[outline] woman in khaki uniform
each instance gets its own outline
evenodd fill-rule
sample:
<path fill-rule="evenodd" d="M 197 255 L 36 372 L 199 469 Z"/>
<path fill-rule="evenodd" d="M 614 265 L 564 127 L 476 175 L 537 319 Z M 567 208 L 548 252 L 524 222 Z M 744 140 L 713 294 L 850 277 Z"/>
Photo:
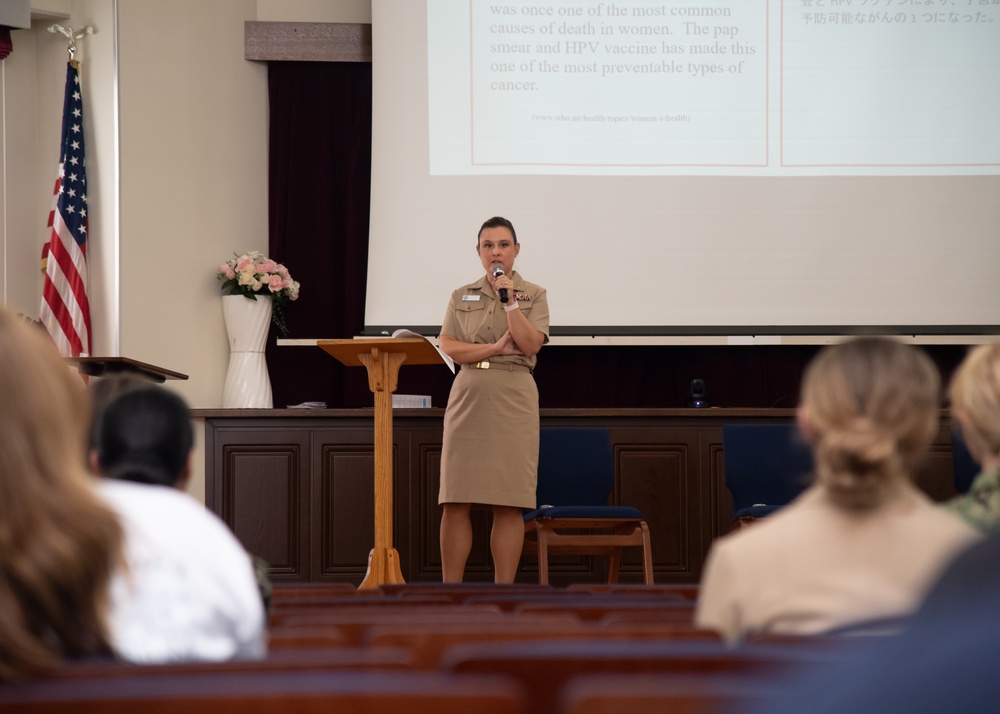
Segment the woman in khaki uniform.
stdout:
<path fill-rule="evenodd" d="M 537 352 L 548 339 L 549 315 L 545 289 L 525 281 L 514 270 L 514 261 L 520 250 L 512 223 L 503 217 L 487 219 L 479 231 L 476 248 L 486 275 L 453 292 L 442 326 L 440 348 L 462 367 L 452 386 L 445 415 L 439 502 L 443 507 L 440 531 L 443 582 L 461 582 L 472 543 L 470 504 L 491 504 L 494 515 L 490 544 L 497 583 L 510 583 L 515 579 L 523 542 L 522 509 L 534 509 L 539 438 L 538 392 L 532 375 Z"/>

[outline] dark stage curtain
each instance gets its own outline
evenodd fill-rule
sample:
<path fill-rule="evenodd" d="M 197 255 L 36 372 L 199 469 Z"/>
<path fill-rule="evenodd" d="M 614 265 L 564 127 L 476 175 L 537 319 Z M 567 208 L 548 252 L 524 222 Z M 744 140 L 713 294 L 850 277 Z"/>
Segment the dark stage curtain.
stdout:
<path fill-rule="evenodd" d="M 272 62 L 269 66 L 270 117 L 269 256 L 285 264 L 302 286 L 300 300 L 289 305 L 286 316 L 291 338 L 348 338 L 360 334 L 364 323 L 371 174 L 371 65 L 366 63 Z M 732 346 L 548 347 L 540 353 L 536 375 L 542 408 L 646 408 L 687 406 L 689 383 L 696 378 L 706 381 L 708 405 L 724 407 L 796 407 L 801 375 L 818 346 Z M 316 347 L 277 347 L 273 328 L 266 353 L 276 408 L 305 401 L 325 401 L 331 408 L 372 406 L 372 398 L 363 368 L 345 368 Z M 401 369 L 398 394 L 431 394 L 434 406 L 445 407 L 453 375 L 443 366 L 411 366 Z M 926 348 L 947 379 L 966 352 L 962 346 L 934 346 Z"/>
<path fill-rule="evenodd" d="M 366 283 L 371 150 L 371 65 L 366 63 L 316 62 L 270 62 L 269 67 L 269 256 L 286 265 L 301 285 L 300 298 L 285 308 L 290 338 L 347 338 L 359 334 L 363 326 Z M 272 328 L 266 353 L 276 408 L 305 401 L 326 401 L 330 407 L 371 406 L 372 399 L 363 370 L 345 369 L 334 359 L 315 347 L 276 347 L 276 330 Z"/>

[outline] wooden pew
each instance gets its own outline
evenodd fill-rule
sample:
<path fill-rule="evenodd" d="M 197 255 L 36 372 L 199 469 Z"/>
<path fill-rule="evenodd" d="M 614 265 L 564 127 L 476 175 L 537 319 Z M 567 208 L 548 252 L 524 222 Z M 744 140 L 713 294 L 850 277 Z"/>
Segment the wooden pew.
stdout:
<path fill-rule="evenodd" d="M 605 610 L 646 609 L 668 608 L 672 610 L 690 612 L 693 620 L 694 602 L 678 596 L 668 596 L 654 592 L 643 594 L 601 594 L 579 591 L 556 591 L 536 595 L 516 594 L 488 594 L 468 596 L 463 603 L 467 605 L 477 605 L 488 604 L 508 612 L 547 611 L 563 610 L 576 612 L 581 619 L 597 619 Z"/>
<path fill-rule="evenodd" d="M 350 646 L 347 638 L 342 631 L 333 626 L 313 626 L 307 627 L 288 626 L 284 627 L 270 627 L 268 634 L 268 651 L 283 649 L 294 649 L 324 647 L 341 647 Z"/>
<path fill-rule="evenodd" d="M 349 583 L 310 583 L 306 584 L 272 583 L 271 602 L 288 600 L 302 597 L 306 598 L 325 597 L 353 597 L 359 594 L 358 589 Z"/>
<path fill-rule="evenodd" d="M 182 675 L 43 681 L 7 684 L 0 687 L 0 711 L 9 714 L 173 714 L 180 712 L 187 714 L 331 714 L 413 714 L 417 712 L 433 712 L 441 714 L 521 714 L 527 711 L 525 693 L 516 682 L 494 676 L 456 675 L 438 672 L 340 672 L 187 673 Z"/>
<path fill-rule="evenodd" d="M 696 601 L 700 590 L 699 584 L 681 584 L 659 583 L 650 585 L 638 584 L 606 583 L 575 583 L 566 586 L 566 591 L 571 593 L 576 592 L 587 592 L 597 594 L 620 595 L 618 594 L 639 595 L 657 593 L 669 598 L 675 598 L 692 601 Z"/>
<path fill-rule="evenodd" d="M 672 673 L 646 674 L 590 674 L 571 679 L 564 688 L 555 714 L 694 714 L 724 714 L 728 712 L 740 711 L 776 696 L 781 692 L 780 680 L 755 675 L 701 674 L 688 672 L 681 674 Z"/>
<path fill-rule="evenodd" d="M 508 596 L 529 597 L 536 595 L 557 594 L 562 591 L 551 586 L 533 583 L 496 584 L 492 583 L 396 583 L 379 585 L 377 590 L 386 596 L 402 599 L 419 599 L 427 595 L 446 596 L 456 603 L 461 603 L 472 597 L 486 596 L 490 597 L 500 595 Z"/>
<path fill-rule="evenodd" d="M 181 662 L 147 665 L 105 660 L 87 660 L 69 663 L 51 674 L 50 680 L 118 679 L 164 677 L 192 674 L 208 675 L 221 674 L 251 675 L 270 672 L 284 673 L 317 671 L 326 672 L 342 670 L 404 670 L 412 668 L 412 654 L 405 648 L 340 647 L 274 648 L 262 660 L 234 660 L 219 662 Z"/>
<path fill-rule="evenodd" d="M 359 646 L 363 644 L 366 631 L 376 625 L 395 625 L 413 622 L 436 623 L 458 622 L 472 625 L 493 620 L 508 620 L 511 616 L 489 606 L 463 606 L 437 607 L 339 609 L 308 613 L 298 612 L 285 614 L 273 627 L 313 627 L 334 628 L 340 632 L 347 646 Z"/>
<path fill-rule="evenodd" d="M 752 673 L 764 676 L 787 674 L 808 667 L 824 665 L 836 661 L 836 652 L 797 646 L 765 646 L 730 648 L 719 642 L 699 641 L 618 641 L 577 639 L 569 641 L 504 642 L 488 644 L 465 644 L 452 647 L 441 656 L 441 670 L 459 673 L 494 673 L 514 678 L 532 695 L 529 704 L 532 713 L 547 714 L 557 711 L 562 690 L 574 677 L 601 674 L 654 674 L 679 673 L 724 674 Z"/>
<path fill-rule="evenodd" d="M 300 596 L 272 601 L 268 616 L 279 616 L 284 613 L 295 611 L 353 608 L 383 608 L 414 607 L 419 605 L 442 606 L 450 606 L 455 604 L 454 600 L 444 593 L 438 594 L 427 593 L 419 598 L 415 597 L 404 600 L 397 598 L 389 598 L 383 595 L 368 596 L 364 595 L 344 596 Z"/>
<path fill-rule="evenodd" d="M 390 625 L 375 625 L 368 630 L 365 645 L 374 648 L 386 646 L 407 649 L 412 653 L 411 661 L 415 668 L 432 669 L 440 668 L 444 653 L 457 645 L 475 643 L 496 643 L 514 641 L 524 644 L 541 641 L 561 641 L 585 639 L 614 641 L 671 640 L 721 642 L 717 632 L 668 623 L 630 625 L 605 627 L 593 622 L 582 622 L 568 612 L 545 618 L 511 616 L 510 620 L 469 623 L 444 622 L 432 623 L 398 623 Z"/>
<path fill-rule="evenodd" d="M 695 607 L 693 602 L 680 600 L 666 600 L 592 595 L 580 598 L 555 599 L 548 601 L 530 600 L 515 606 L 514 611 L 523 614 L 533 613 L 538 614 L 560 611 L 573 613 L 582 620 L 597 621 L 610 615 L 633 612 L 636 619 L 650 619 L 664 621 L 672 621 L 693 622 Z"/>

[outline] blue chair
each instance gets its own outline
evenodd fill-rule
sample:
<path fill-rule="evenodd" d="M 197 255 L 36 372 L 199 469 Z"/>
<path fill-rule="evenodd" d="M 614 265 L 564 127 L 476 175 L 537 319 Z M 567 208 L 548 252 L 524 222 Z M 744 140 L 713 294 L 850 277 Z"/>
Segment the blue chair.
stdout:
<path fill-rule="evenodd" d="M 803 440 L 795 424 L 725 424 L 723 428 L 723 447 L 725 482 L 733 497 L 734 511 L 732 522 L 733 527 L 739 527 L 759 518 L 766 517 L 798 496 L 807 487 L 813 468 L 812 452 Z"/>
<path fill-rule="evenodd" d="M 536 509 L 524 514 L 525 538 L 522 554 L 538 557 L 539 583 L 549 584 L 549 556 L 555 554 L 610 555 L 608 582 L 618 582 L 623 547 L 642 547 L 644 583 L 653 584 L 652 560 L 649 530 L 641 511 L 631 507 L 608 505 L 609 495 L 614 487 L 615 467 L 610 439 L 606 428 L 541 428 Z"/>
<path fill-rule="evenodd" d="M 956 490 L 961 494 L 967 493 L 974 479 L 981 471 L 979 464 L 973 458 L 964 439 L 960 428 L 956 425 L 951 429 L 952 446 L 953 483 Z"/>

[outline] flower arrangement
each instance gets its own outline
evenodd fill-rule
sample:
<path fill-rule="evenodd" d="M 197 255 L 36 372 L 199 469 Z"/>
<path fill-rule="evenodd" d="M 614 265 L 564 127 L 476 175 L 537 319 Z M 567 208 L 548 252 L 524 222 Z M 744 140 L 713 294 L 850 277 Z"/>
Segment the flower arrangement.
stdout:
<path fill-rule="evenodd" d="M 258 292 L 272 297 L 272 321 L 284 337 L 288 332 L 284 319 L 284 307 L 288 302 L 297 300 L 299 296 L 300 284 L 292 279 L 286 267 L 266 257 L 258 251 L 250 251 L 222 263 L 217 270 L 217 278 L 222 281 L 221 289 L 229 295 L 241 295 L 256 302 Z"/>

